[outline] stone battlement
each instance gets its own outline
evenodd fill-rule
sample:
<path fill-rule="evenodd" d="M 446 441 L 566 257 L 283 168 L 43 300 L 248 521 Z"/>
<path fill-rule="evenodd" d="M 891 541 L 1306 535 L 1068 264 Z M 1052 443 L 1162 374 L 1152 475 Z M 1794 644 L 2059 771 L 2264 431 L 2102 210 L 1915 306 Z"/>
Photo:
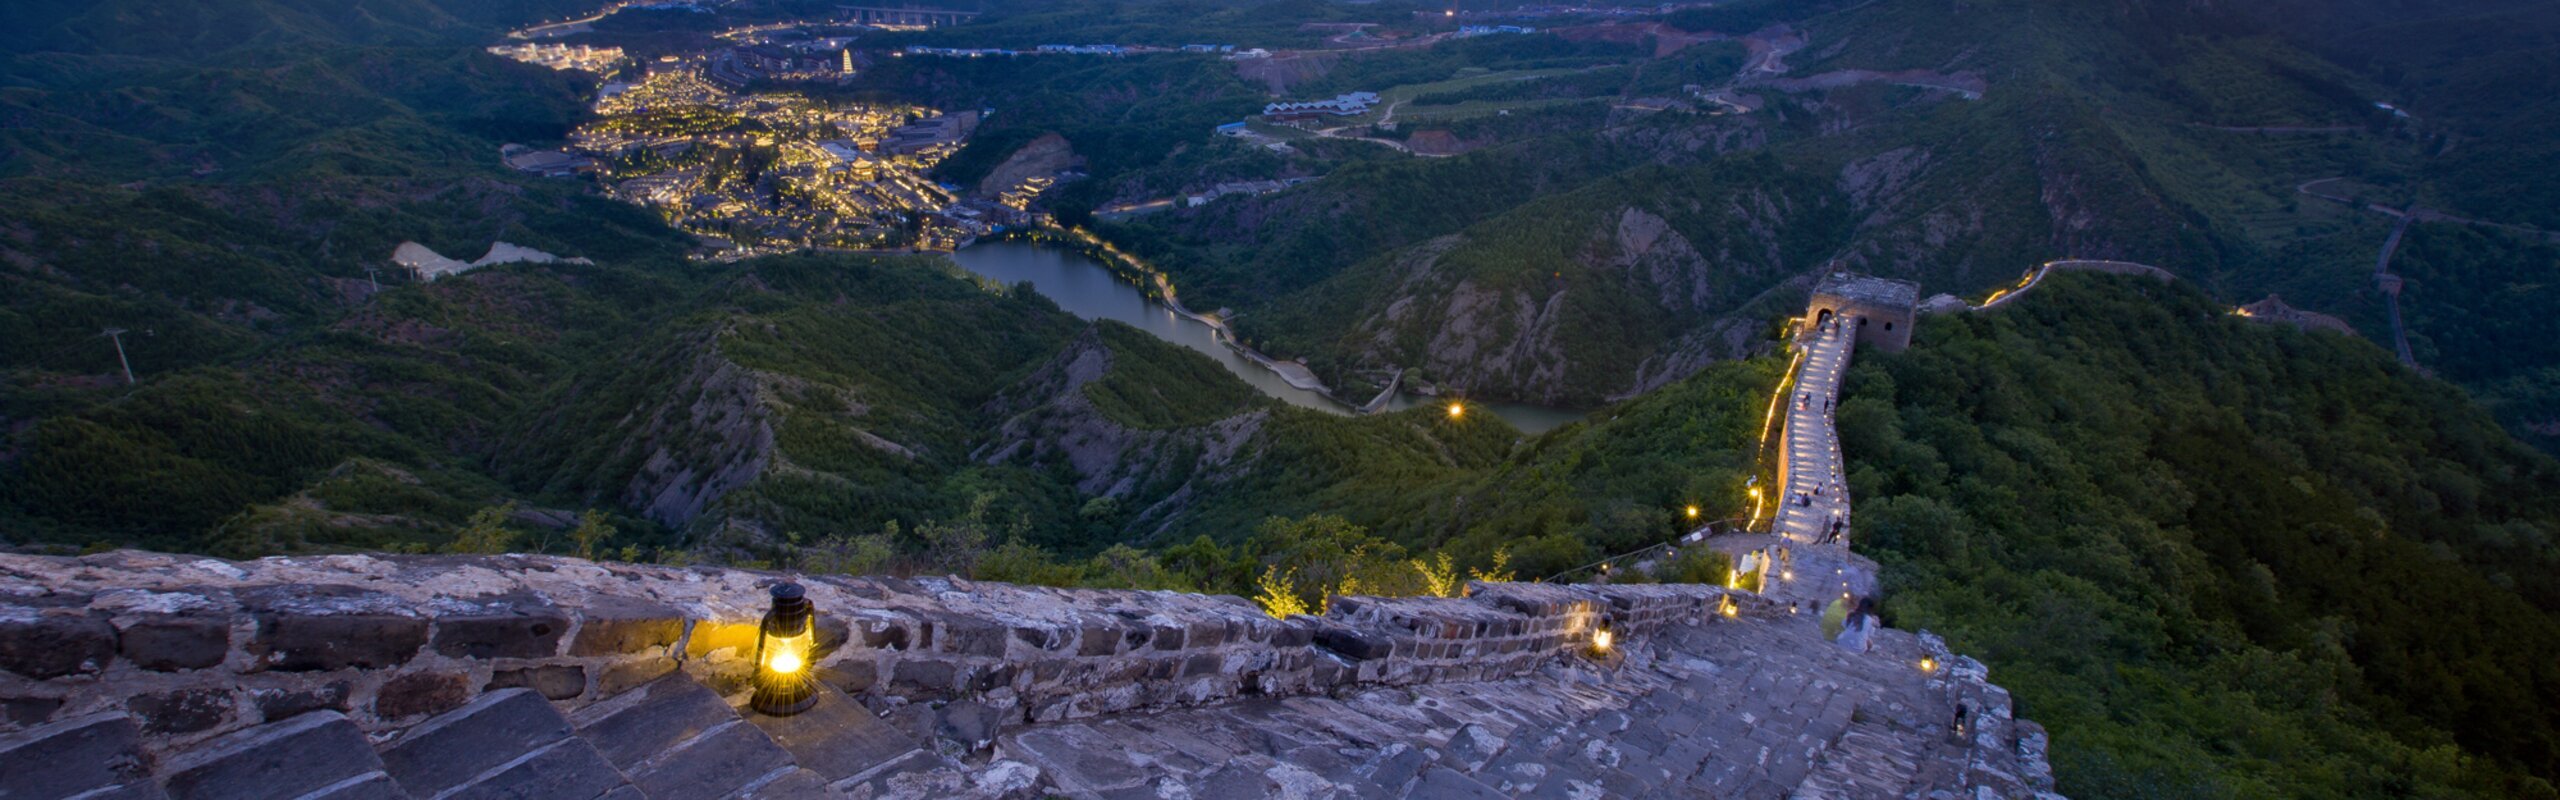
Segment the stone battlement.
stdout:
<path fill-rule="evenodd" d="M 1951 789 L 1970 797 L 2032 797 L 2051 786 L 2040 729 L 2012 717 L 2007 694 L 1933 636 L 1884 631 L 1873 653 L 1847 654 L 1816 636 L 1809 614 L 1757 595 L 1698 585 L 1471 584 L 1469 598 L 1337 598 L 1325 615 L 1273 619 L 1242 598 L 1157 591 L 1062 589 L 931 578 L 806 576 L 738 569 L 601 563 L 555 556 L 326 556 L 239 561 L 122 551 L 85 557 L 0 557 L 0 775 L 76 759 L 32 788 L 42 797 L 111 789 L 179 799 L 289 794 L 406 797 L 576 784 L 563 797 L 983 798 L 1147 796 L 1521 796 L 1623 789 L 1740 797 Z M 804 717 L 773 718 L 742 711 L 756 629 L 774 581 L 799 581 L 817 610 L 815 672 L 826 700 Z M 1611 652 L 1592 651 L 1594 631 L 1617 634 Z"/>
<path fill-rule="evenodd" d="M 367 730 L 391 730 L 508 687 L 528 687 L 567 707 L 590 703 L 681 669 L 724 694 L 746 686 L 756 626 L 773 581 L 801 581 L 818 611 L 819 676 L 852 696 L 890 703 L 972 698 L 1031 722 L 1198 705 L 1243 695 L 1307 695 L 1346 685 L 1489 679 L 1524 674 L 1548 658 L 1586 648 L 1595 625 L 1612 625 L 1631 635 L 1709 616 L 1728 593 L 1753 614 L 1785 613 L 1757 597 L 1708 586 L 1477 585 L 1471 599 L 1342 597 L 1326 616 L 1273 619 L 1242 598 L 1153 591 L 1062 589 L 931 578 L 804 576 L 736 569 L 604 563 L 540 555 L 464 556 L 343 555 L 243 561 L 124 551 L 80 558 L 0 556 L 0 694 L 9 705 L 2 731 L 95 711 L 129 711 L 151 736 L 182 743 L 320 708 L 343 712 Z"/>

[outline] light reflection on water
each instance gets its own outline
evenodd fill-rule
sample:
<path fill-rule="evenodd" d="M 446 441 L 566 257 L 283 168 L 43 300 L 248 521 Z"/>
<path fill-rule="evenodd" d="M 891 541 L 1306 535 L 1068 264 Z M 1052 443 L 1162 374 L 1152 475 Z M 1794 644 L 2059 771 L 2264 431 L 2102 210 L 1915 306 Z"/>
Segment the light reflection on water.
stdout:
<path fill-rule="evenodd" d="M 1109 319 L 1131 325 L 1167 341 L 1201 352 L 1258 390 L 1291 404 L 1336 413 L 1349 413 L 1350 409 L 1322 393 L 1295 388 L 1276 374 L 1219 343 L 1209 325 L 1186 317 L 1155 301 L 1096 261 L 1072 251 L 1019 242 L 993 242 L 972 245 L 951 255 L 954 261 L 969 272 L 1010 285 L 1027 282 L 1066 311 L 1084 319 Z M 1470 402 L 1469 410 L 1493 413 L 1525 432 L 1540 433 L 1583 418 L 1582 412 L 1529 405 Z M 1389 401 L 1390 410 L 1437 403 L 1437 399 L 1401 394 Z"/>

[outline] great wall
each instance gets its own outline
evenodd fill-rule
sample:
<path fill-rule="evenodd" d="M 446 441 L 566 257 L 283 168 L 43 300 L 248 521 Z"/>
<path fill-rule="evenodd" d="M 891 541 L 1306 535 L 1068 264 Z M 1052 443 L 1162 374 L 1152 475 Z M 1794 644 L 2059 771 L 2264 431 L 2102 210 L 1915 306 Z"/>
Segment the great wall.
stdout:
<path fill-rule="evenodd" d="M 1829 598 L 1875 591 L 1875 564 L 1848 551 L 1848 500 L 1828 404 L 1856 344 L 1896 350 L 1909 339 L 1916 286 L 1838 274 L 1824 282 L 1796 337 L 1797 362 L 1770 409 L 1787 411 L 1769 532 L 1697 540 L 1752 562 L 1751 591 L 1712 585 L 1473 583 L 1457 598 L 1336 597 L 1323 614 L 1276 619 L 1243 598 L 1156 591 L 1059 589 L 934 578 L 862 577 L 598 562 L 544 555 L 452 556 L 335 555 L 238 561 L 131 551 L 76 557 L 0 555 L 0 798 L 128 798 L 1154 798 L 2054 798 L 2043 729 L 2020 718 L 1984 666 L 1927 633 L 1880 629 L 1866 653 L 1838 647 L 1819 628 Z M 818 695 L 809 711 L 783 717 L 754 710 L 760 623 L 777 583 L 799 584 L 816 613 L 805 684 Z"/>

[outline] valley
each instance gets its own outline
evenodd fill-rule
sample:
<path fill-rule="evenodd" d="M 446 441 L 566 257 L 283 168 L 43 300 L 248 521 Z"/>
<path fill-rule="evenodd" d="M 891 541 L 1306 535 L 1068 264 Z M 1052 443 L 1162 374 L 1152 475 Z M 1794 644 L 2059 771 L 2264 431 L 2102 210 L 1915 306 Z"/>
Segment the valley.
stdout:
<path fill-rule="evenodd" d="M 2560 13 L 2526 0 L 2191 5 L 2108 0 L 1747 0 L 1645 6 L 1226 0 L 952 2 L 898 10 L 804 2 L 101 0 L 0 12 L 0 550 L 55 559 L 129 548 L 230 558 L 375 554 L 599 559 L 661 574 L 864 576 L 861 581 L 1159 594 L 1231 615 L 1332 620 L 1494 583 L 1710 584 L 1725 593 L 1780 540 L 1809 545 L 1805 574 L 1752 573 L 1771 632 L 1835 594 L 1821 558 L 1890 625 L 1975 656 L 2049 734 L 2055 791 L 2073 797 L 2554 797 L 2560 774 L 2560 345 L 2536 324 L 2560 285 L 2550 138 Z M 1807 303 L 1836 275 L 1916 288 L 1894 347 L 1825 328 Z M 995 626 L 996 651 L 1047 648 Z"/>

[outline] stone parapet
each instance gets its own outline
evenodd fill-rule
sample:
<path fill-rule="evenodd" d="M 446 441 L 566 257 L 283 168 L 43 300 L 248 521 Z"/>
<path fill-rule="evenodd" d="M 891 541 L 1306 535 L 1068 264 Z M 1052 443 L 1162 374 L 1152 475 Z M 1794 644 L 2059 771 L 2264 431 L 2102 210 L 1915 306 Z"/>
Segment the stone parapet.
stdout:
<path fill-rule="evenodd" d="M 966 698 L 1029 722 L 1201 705 L 1241 696 L 1322 694 L 1347 685 L 1487 680 L 1526 674 L 1551 659 L 1583 652 L 1599 626 L 1637 638 L 1672 624 L 1713 622 L 1726 603 L 1749 615 L 1785 614 L 1784 607 L 1712 586 L 1472 584 L 1467 598 L 1338 598 L 1325 616 L 1273 619 L 1242 598 L 1157 591 L 1062 589 L 929 578 L 798 575 L 740 569 L 613 564 L 550 556 L 323 556 L 237 561 L 119 550 L 83 558 L 0 555 L 0 733 L 96 712 L 129 712 L 157 746 L 184 744 L 318 709 L 339 712 L 368 732 L 394 731 L 501 689 L 524 687 L 568 708 L 581 707 L 680 669 L 726 694 L 744 689 L 768 586 L 783 579 L 800 581 L 818 610 L 817 676 L 876 707 Z"/>

